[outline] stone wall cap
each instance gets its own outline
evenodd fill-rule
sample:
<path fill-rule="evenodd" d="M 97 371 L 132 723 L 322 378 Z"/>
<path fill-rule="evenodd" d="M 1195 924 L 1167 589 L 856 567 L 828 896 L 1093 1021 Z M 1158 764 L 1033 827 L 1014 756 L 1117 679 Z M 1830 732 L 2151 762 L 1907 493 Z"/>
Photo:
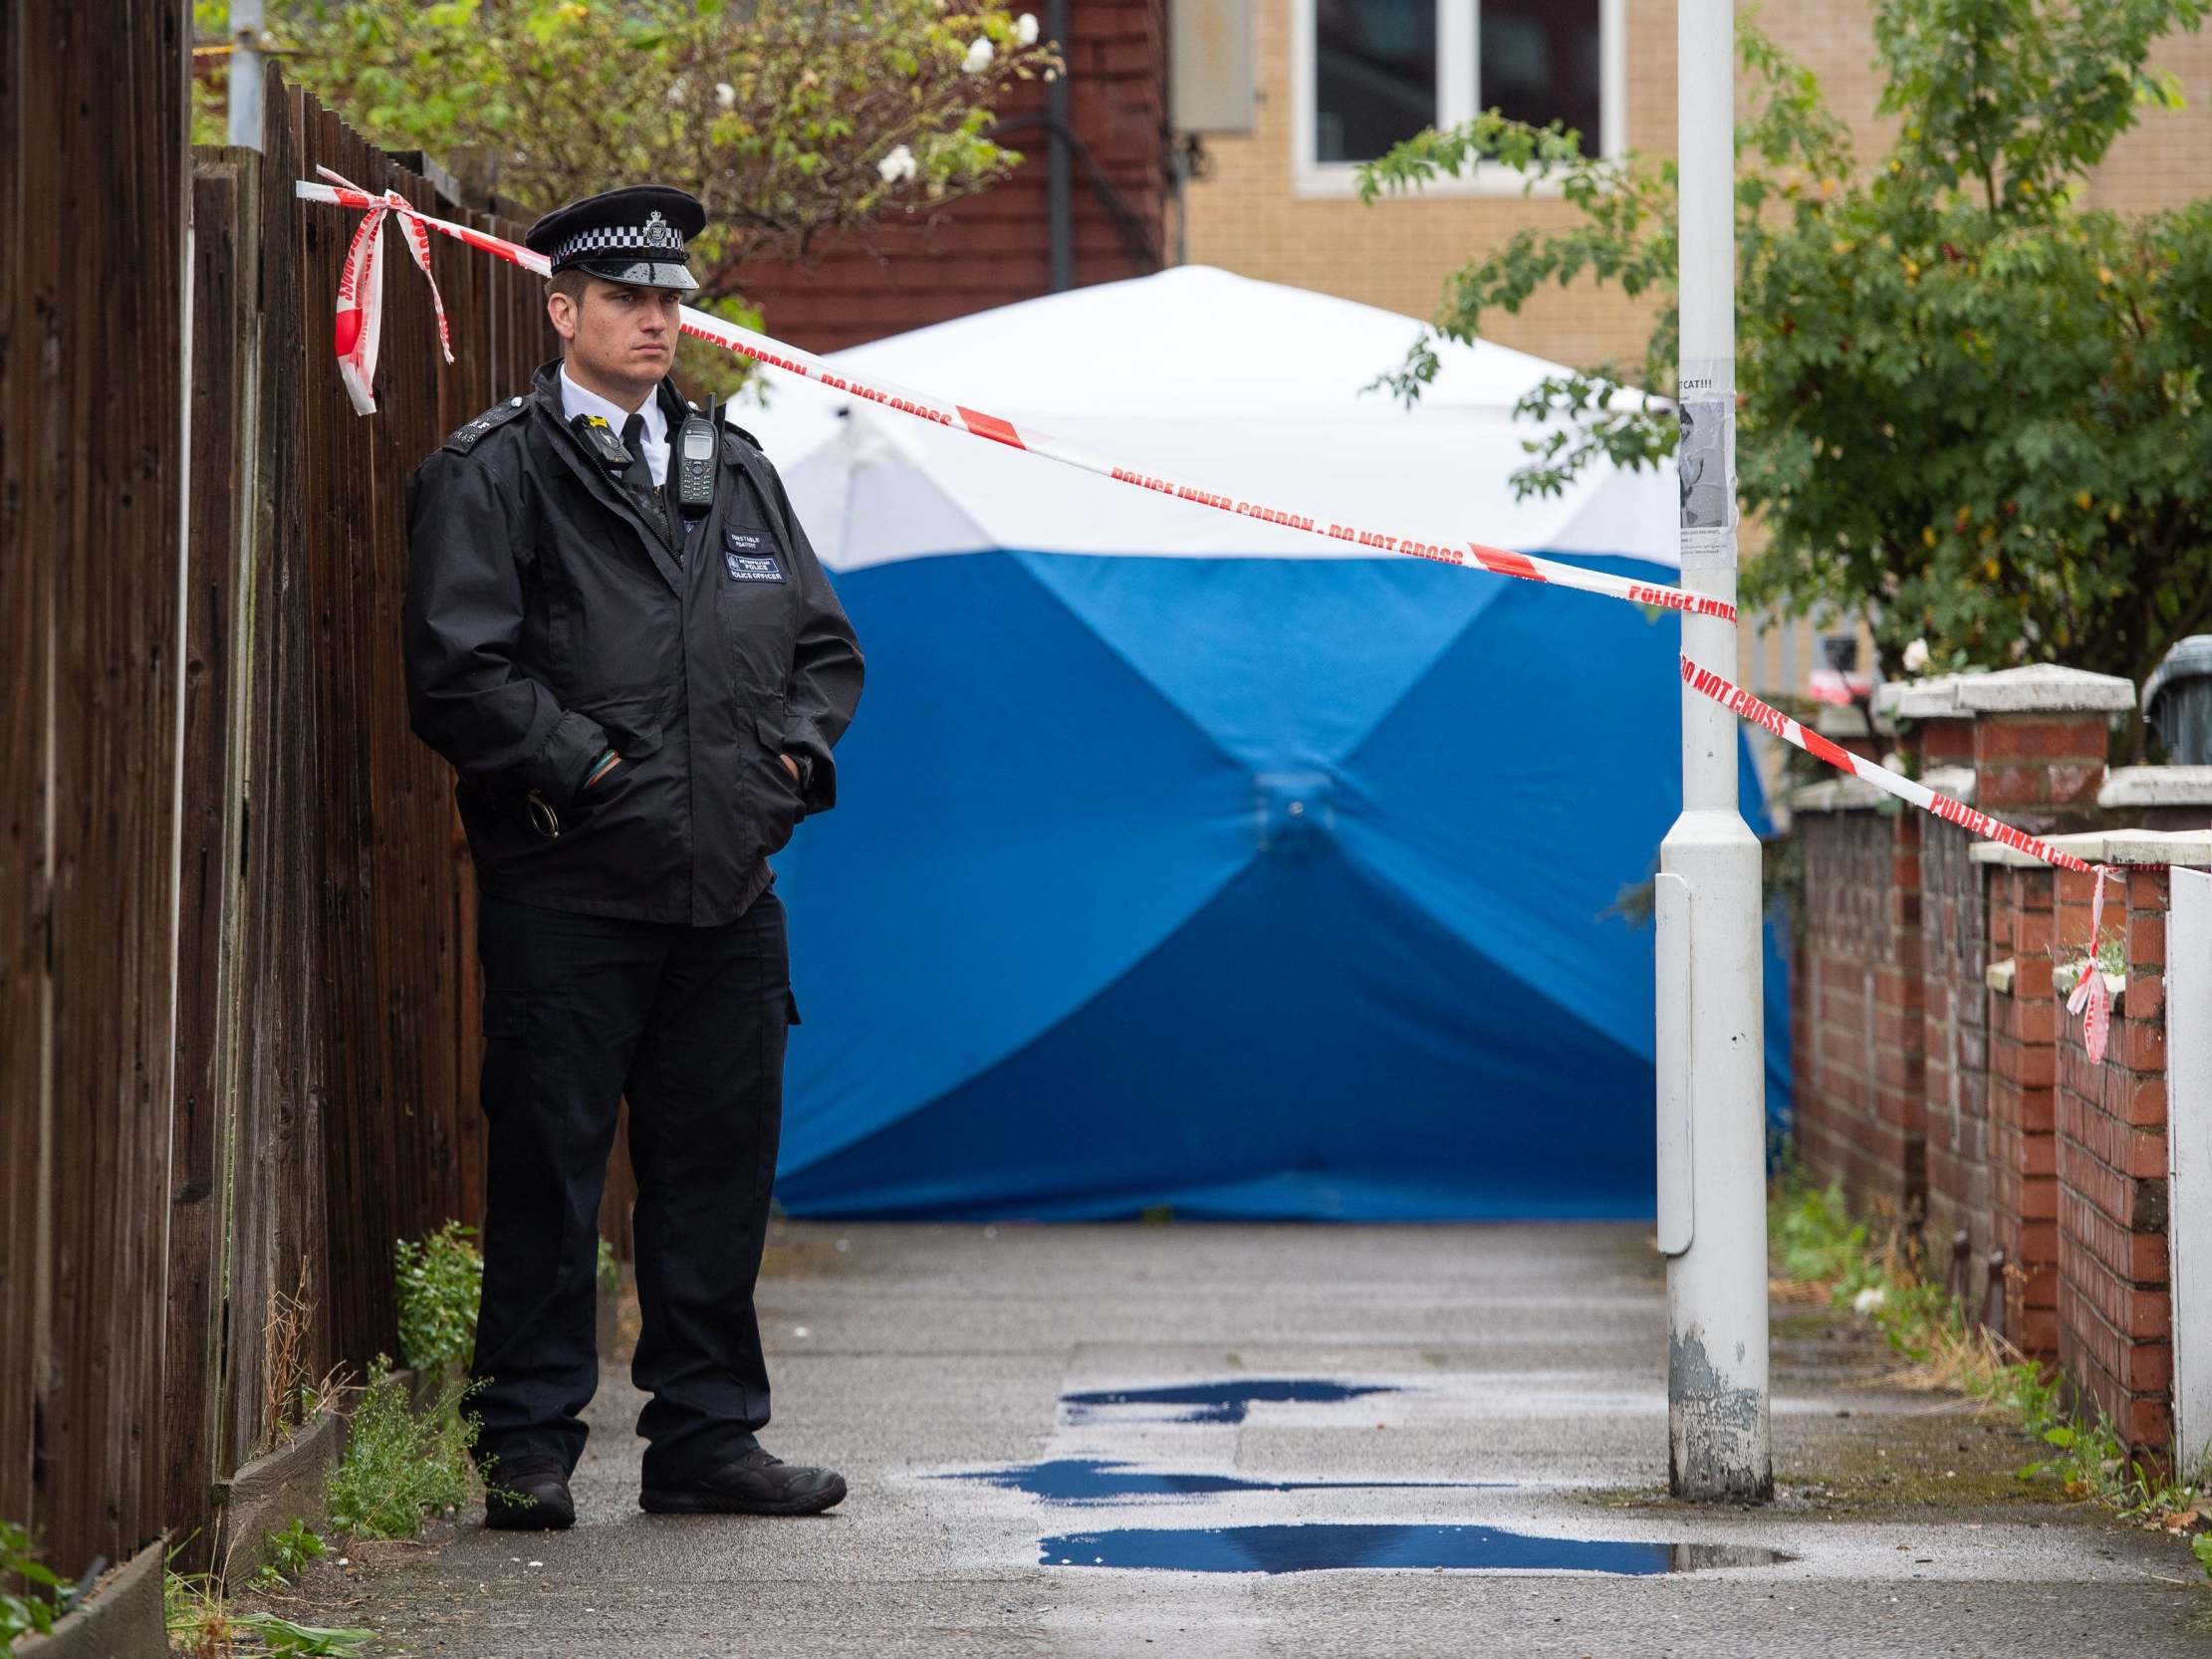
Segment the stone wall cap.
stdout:
<path fill-rule="evenodd" d="M 2212 830 L 2160 831 L 2136 829 L 2108 832 L 2102 837 L 2104 844 L 2102 862 L 2122 864 L 2212 866 Z"/>
<path fill-rule="evenodd" d="M 1950 766 L 1931 769 L 1919 780 L 1929 788 L 1967 804 L 1973 804 L 1978 776 L 1972 766 Z"/>
<path fill-rule="evenodd" d="M 2212 766 L 2136 766 L 2112 769 L 2098 795 L 2098 806 L 2106 809 L 2201 806 L 2212 805 Z"/>
<path fill-rule="evenodd" d="M 2142 829 L 2128 829 L 2044 836 L 2049 843 L 2094 864 L 2212 866 L 2212 830 L 2161 831 Z M 2003 842 L 1984 841 L 1973 844 L 1968 853 L 1972 862 L 2013 867 L 2048 867 L 2046 859 Z"/>
<path fill-rule="evenodd" d="M 1971 862 L 2023 868 L 2052 867 L 2042 857 L 2001 841 L 1979 841 L 1968 850 Z M 2091 862 L 2105 861 L 2103 843 L 2107 837 L 2103 830 L 2042 836 L 2047 843 Z"/>
<path fill-rule="evenodd" d="M 1843 743 L 1851 741 L 1876 739 L 1894 735 L 1894 723 L 1876 708 L 1870 711 L 1855 704 L 1840 705 L 1823 701 L 1813 712 L 1810 720 L 1802 722 L 1821 735 Z"/>
<path fill-rule="evenodd" d="M 1847 778 L 1841 777 L 1801 787 L 1786 796 L 1786 803 L 1793 813 L 1825 813 L 1871 810 L 1887 798 L 1884 792 L 1854 776 Z"/>
<path fill-rule="evenodd" d="M 2134 685 L 2126 679 L 2047 663 L 1988 672 L 1946 675 L 1924 680 L 1886 682 L 1874 690 L 1875 710 L 1903 719 L 1964 718 L 1979 714 L 2034 713 L 2116 713 L 2133 711 L 2136 701 Z"/>

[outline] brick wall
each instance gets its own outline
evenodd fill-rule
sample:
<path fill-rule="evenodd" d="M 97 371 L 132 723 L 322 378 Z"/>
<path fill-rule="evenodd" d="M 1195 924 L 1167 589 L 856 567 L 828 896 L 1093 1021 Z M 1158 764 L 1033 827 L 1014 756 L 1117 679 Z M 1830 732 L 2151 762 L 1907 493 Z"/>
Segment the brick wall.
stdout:
<path fill-rule="evenodd" d="M 2083 860 L 2127 867 L 2123 886 L 2106 885 L 2105 937 L 2125 940 L 2126 976 L 2103 1059 L 2093 1065 L 2064 999 L 2090 944 L 2092 881 L 1917 813 L 1889 818 L 1855 782 L 1820 785 L 1794 802 L 1805 874 L 1793 999 L 1798 1028 L 1797 1134 L 1801 1158 L 1816 1179 L 1842 1181 L 1861 1206 L 1898 1204 L 1908 1220 L 1924 1205 L 1930 1272 L 1943 1277 L 1960 1233 L 1970 1247 L 1961 1295 L 2024 1352 L 2055 1364 L 2080 1399 L 2104 1410 L 2138 1450 L 2162 1451 L 2171 1436 L 2172 1320 L 2167 1229 L 2165 935 L 2170 861 L 2212 862 L 2212 768 L 2133 778 L 2125 794 L 2156 798 L 2194 833 L 2093 828 L 2100 792 L 2112 799 L 2100 754 L 2108 717 L 2132 701 L 2127 684 L 2054 668 L 1884 688 L 1877 701 L 1932 784 L 2053 838 Z M 1917 1083 L 1916 1107 L 1900 1105 L 1890 1091 Z"/>
<path fill-rule="evenodd" d="M 1805 867 L 1806 912 L 1799 930 L 1803 974 L 1793 1011 L 1805 1064 L 1796 1072 L 1795 1130 L 1800 1158 L 1817 1180 L 1842 1182 L 1856 1203 L 1885 1205 L 1902 1214 L 1916 1210 L 1921 1194 L 1921 1030 L 1917 821 L 1866 806 L 1804 816 L 1797 821 Z"/>
<path fill-rule="evenodd" d="M 1000 111 L 1003 140 L 1026 157 L 1008 180 L 983 194 L 912 214 L 821 249 L 808 267 L 760 266 L 746 272 L 747 295 L 762 310 L 770 333 L 815 351 L 831 351 L 1045 294 L 1049 291 L 1045 88 L 1040 81 L 1019 89 Z M 1085 0 L 1072 7 L 1068 42 L 1070 123 L 1128 212 L 1131 225 L 1119 223 L 1078 156 L 1071 168 L 1077 286 L 1135 277 L 1160 268 L 1167 258 L 1166 49 L 1164 0 Z"/>
<path fill-rule="evenodd" d="M 1986 871 L 1971 860 L 1972 837 L 1954 825 L 1926 818 L 1922 823 L 1920 917 L 1922 928 L 1922 1026 L 1925 1197 L 1928 1239 L 1935 1263 L 1948 1265 L 1955 1237 L 1965 1234 L 1969 1262 L 1981 1265 L 1961 1289 L 1971 1303 L 1980 1305 L 1992 1242 L 1991 1175 L 1988 1159 L 1989 991 L 1984 979 L 1990 947 Z"/>
<path fill-rule="evenodd" d="M 2012 970 L 1989 997 L 1987 1054 L 1989 1212 L 1990 1263 L 2000 1251 L 2005 1282 L 2000 1329 L 2023 1352 L 2041 1359 L 2057 1355 L 2058 1201 L 2054 1093 L 2059 1005 L 2053 994 L 2055 871 L 2039 864 L 1989 867 L 1988 956 Z"/>

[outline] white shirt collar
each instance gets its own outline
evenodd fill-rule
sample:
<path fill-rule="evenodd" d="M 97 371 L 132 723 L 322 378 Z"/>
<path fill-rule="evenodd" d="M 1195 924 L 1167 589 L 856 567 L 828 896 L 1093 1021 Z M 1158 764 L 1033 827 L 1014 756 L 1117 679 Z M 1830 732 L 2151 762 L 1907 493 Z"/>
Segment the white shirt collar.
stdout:
<path fill-rule="evenodd" d="M 565 418 L 572 420 L 579 415 L 597 414 L 605 418 L 618 435 L 622 430 L 629 413 L 617 404 L 581 385 L 569 375 L 565 363 L 559 374 Z M 658 400 L 657 391 L 645 400 L 638 412 L 643 416 L 646 441 L 653 444 L 665 444 L 668 416 Z"/>

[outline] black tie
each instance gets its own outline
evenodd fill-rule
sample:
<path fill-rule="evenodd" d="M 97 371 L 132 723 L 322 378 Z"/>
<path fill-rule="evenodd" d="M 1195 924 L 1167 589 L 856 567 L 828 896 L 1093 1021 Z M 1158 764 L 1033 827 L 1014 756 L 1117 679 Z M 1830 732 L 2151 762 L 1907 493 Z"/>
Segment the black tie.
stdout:
<path fill-rule="evenodd" d="M 630 458 L 622 473 L 622 480 L 626 488 L 638 495 L 650 499 L 655 490 L 644 450 L 644 423 L 641 412 L 633 412 L 626 419 L 621 430 L 621 440 Z"/>
<path fill-rule="evenodd" d="M 629 490 L 663 536 L 668 536 L 668 509 L 661 507 L 661 492 L 652 485 L 652 468 L 646 464 L 646 415 L 633 412 L 631 417 L 621 423 L 621 448 L 630 450 L 630 464 L 621 470 L 621 487 Z"/>

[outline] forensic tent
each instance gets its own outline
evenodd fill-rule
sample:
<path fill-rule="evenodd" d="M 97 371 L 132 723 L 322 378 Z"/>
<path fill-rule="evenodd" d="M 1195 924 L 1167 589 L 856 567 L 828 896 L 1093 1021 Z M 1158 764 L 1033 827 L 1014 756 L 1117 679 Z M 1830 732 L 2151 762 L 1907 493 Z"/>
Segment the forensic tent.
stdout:
<path fill-rule="evenodd" d="M 1679 620 L 1625 602 L 1346 545 L 1110 481 L 770 370 L 764 407 L 737 411 L 770 454 L 860 632 L 869 672 L 857 722 L 839 750 L 840 802 L 777 857 L 803 1025 L 792 1034 L 778 1195 L 794 1215 L 981 1219 L 1122 1218 L 1161 1205 L 1190 1218 L 1641 1218 L 1654 1210 L 1653 937 L 1617 900 L 1647 880 L 1679 802 Z M 1472 540 L 1671 583 L 1679 499 L 1673 471 L 1592 475 L 1559 497 L 1516 500 L 1509 476 L 1525 459 L 1513 402 L 1552 366 L 1498 346 L 1444 347 L 1437 380 L 1411 409 L 1367 385 L 1402 358 L 1417 325 L 1386 312 L 1199 267 L 1012 305 L 839 354 L 834 362 L 1043 429 L 1158 477 L 1442 542 Z M 1767 1016 L 1771 1115 L 1786 1097 L 1786 1005 L 1771 943 Z M 1740 768 L 1746 817 L 1765 829 L 1749 755 Z"/>

